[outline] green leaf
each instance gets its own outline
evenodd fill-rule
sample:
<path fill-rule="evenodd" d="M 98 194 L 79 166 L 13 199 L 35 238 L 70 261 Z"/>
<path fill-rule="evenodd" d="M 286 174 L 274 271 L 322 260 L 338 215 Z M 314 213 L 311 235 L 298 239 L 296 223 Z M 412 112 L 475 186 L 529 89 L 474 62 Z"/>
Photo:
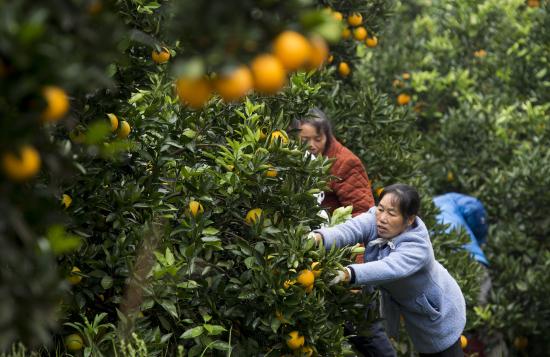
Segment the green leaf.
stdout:
<path fill-rule="evenodd" d="M 175 318 L 179 317 L 178 316 L 177 309 L 173 301 L 163 300 L 160 304 L 167 312 Z"/>
<path fill-rule="evenodd" d="M 224 341 L 216 340 L 209 345 L 211 348 L 223 351 L 228 351 L 232 348 L 231 347 L 228 343 Z"/>
<path fill-rule="evenodd" d="M 200 284 L 193 280 L 189 280 L 178 284 L 177 285 L 178 288 L 189 289 L 194 289 L 200 287 Z"/>
<path fill-rule="evenodd" d="M 113 285 L 113 279 L 111 276 L 105 275 L 101 280 L 101 282 L 100 283 L 103 288 L 104 289 L 106 290 L 112 287 Z"/>
<path fill-rule="evenodd" d="M 49 227 L 46 237 L 49 242 L 51 249 L 55 255 L 58 255 L 73 251 L 80 247 L 82 243 L 81 239 L 76 236 L 66 233 L 64 227 L 57 225 Z"/>
<path fill-rule="evenodd" d="M 180 337 L 180 338 L 187 339 L 195 338 L 203 334 L 204 330 L 203 326 L 199 326 L 192 328 L 185 331 Z"/>
<path fill-rule="evenodd" d="M 226 331 L 227 331 L 224 327 L 219 325 L 203 324 L 203 326 L 208 332 L 208 334 L 214 336 L 214 335 L 218 335 Z"/>

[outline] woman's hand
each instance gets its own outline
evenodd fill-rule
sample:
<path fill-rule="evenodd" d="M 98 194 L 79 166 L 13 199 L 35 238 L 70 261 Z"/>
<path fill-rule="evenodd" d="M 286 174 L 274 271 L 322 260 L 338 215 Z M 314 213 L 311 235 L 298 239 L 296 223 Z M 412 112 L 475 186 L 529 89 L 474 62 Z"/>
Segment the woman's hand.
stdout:
<path fill-rule="evenodd" d="M 350 270 L 347 267 L 342 270 L 338 271 L 336 276 L 328 283 L 329 286 L 334 285 L 341 283 L 347 283 L 349 282 L 351 278 L 351 274 Z"/>
<path fill-rule="evenodd" d="M 318 245 L 321 241 L 322 243 L 322 235 L 318 233 L 314 232 L 310 232 L 307 237 L 309 239 L 314 239 L 316 245 Z"/>

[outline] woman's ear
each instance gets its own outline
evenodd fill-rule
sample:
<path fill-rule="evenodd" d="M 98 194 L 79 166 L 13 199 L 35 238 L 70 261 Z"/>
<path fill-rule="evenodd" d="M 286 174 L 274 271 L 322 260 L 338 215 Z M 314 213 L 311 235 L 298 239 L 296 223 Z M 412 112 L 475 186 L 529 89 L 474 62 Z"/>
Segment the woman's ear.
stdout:
<path fill-rule="evenodd" d="M 416 218 L 416 215 L 414 215 L 410 216 L 407 220 L 407 226 L 411 226 L 414 222 Z"/>

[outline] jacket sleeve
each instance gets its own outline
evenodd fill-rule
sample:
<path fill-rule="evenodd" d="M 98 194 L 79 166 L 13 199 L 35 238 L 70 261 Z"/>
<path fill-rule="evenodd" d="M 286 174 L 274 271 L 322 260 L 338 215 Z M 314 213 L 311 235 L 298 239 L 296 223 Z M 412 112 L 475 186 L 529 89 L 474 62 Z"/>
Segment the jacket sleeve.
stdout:
<path fill-rule="evenodd" d="M 320 229 L 315 231 L 323 236 L 324 244 L 327 250 L 334 246 L 338 248 L 367 242 L 376 235 L 376 227 L 375 206 L 368 212 L 361 214 L 343 223 L 333 227 Z"/>
<path fill-rule="evenodd" d="M 344 161 L 339 167 L 338 172 L 339 179 L 332 184 L 332 188 L 342 206 L 346 206 L 353 205 L 353 214 L 356 215 L 367 211 L 374 206 L 374 200 L 367 173 L 366 172 L 360 160 L 356 157 L 351 157 Z"/>
<path fill-rule="evenodd" d="M 417 236 L 412 239 L 405 240 L 398 244 L 394 250 L 386 257 L 380 260 L 359 264 L 354 264 L 350 265 L 355 274 L 355 284 L 364 285 L 362 284 L 377 285 L 405 278 L 413 274 L 425 266 L 432 255 L 430 253 L 431 247 L 425 239 Z"/>

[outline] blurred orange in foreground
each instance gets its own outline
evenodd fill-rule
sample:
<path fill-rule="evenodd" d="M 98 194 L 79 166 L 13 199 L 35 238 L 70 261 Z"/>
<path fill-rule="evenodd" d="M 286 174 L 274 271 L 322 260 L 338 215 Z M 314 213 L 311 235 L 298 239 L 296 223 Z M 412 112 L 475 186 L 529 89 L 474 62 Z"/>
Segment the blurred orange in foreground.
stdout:
<path fill-rule="evenodd" d="M 212 94 L 212 89 L 210 84 L 208 80 L 203 78 L 194 78 L 196 79 L 182 77 L 176 81 L 176 88 L 178 96 L 181 102 L 186 105 L 193 109 L 197 109 L 202 108 L 207 101 L 211 98 Z"/>
<path fill-rule="evenodd" d="M 17 156 L 12 153 L 5 153 L 2 158 L 2 165 L 4 171 L 9 178 L 15 181 L 24 181 L 30 179 L 38 173 L 41 165 L 41 160 L 39 152 L 31 146 L 23 146 Z"/>
<path fill-rule="evenodd" d="M 222 74 L 214 83 L 215 90 L 220 94 L 224 101 L 229 102 L 236 101 L 243 97 L 252 90 L 254 83 L 252 73 L 249 68 L 243 65 L 225 74 Z"/>
<path fill-rule="evenodd" d="M 273 53 L 282 63 L 285 68 L 289 71 L 294 71 L 304 66 L 309 61 L 311 54 L 311 46 L 307 39 L 304 36 L 297 32 L 291 31 L 284 31 L 274 40 L 273 47 Z"/>
<path fill-rule="evenodd" d="M 69 101 L 67 96 L 64 90 L 56 86 L 45 86 L 42 92 L 44 98 L 46 102 L 46 107 L 42 114 L 42 120 L 48 122 L 55 122 L 62 118 L 67 112 L 69 108 Z"/>
<path fill-rule="evenodd" d="M 258 56 L 252 61 L 251 66 L 252 73 L 254 80 L 254 86 L 257 91 L 266 94 L 273 94 L 280 90 L 284 85 L 286 81 L 286 72 L 280 60 L 276 57 L 270 54 L 263 54 Z"/>

